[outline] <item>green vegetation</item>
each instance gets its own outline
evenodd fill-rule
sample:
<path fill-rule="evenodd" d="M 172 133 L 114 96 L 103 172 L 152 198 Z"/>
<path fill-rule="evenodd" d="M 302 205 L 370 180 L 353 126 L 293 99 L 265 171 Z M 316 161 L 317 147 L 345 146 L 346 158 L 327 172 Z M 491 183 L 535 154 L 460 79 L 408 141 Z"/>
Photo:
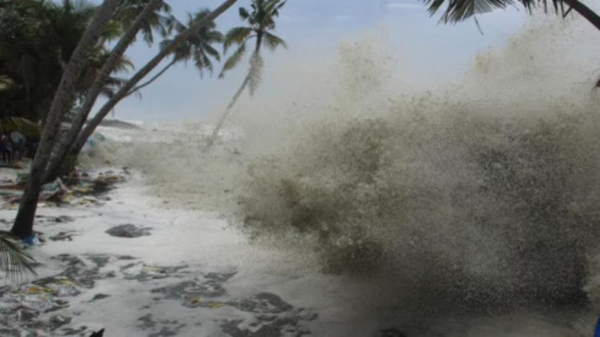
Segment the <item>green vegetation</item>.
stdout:
<path fill-rule="evenodd" d="M 517 3 L 521 4 L 530 14 L 534 8 L 541 5 L 546 12 L 549 4 L 552 6 L 557 14 L 561 14 L 563 18 L 565 17 L 573 10 L 583 17 L 598 29 L 600 30 L 600 16 L 583 3 L 577 0 L 480 0 L 424 0 L 425 4 L 429 7 L 429 11 L 433 14 L 443 9 L 441 21 L 445 23 L 454 23 L 466 20 L 470 18 L 476 19 L 476 15 L 490 12 L 497 9 L 504 9 Z"/>
<path fill-rule="evenodd" d="M 151 83 L 176 62 L 192 60 L 199 70 L 213 72 L 212 60 L 220 60 L 219 51 L 212 45 L 223 41 L 223 36 L 216 29 L 214 20 L 234 4 L 237 0 L 227 0 L 213 11 L 202 10 L 195 14 L 188 14 L 188 25 L 181 23 L 171 15 L 171 7 L 162 0 L 105 0 L 99 6 L 85 1 L 64 0 L 60 3 L 44 0 L 0 0 L 0 111 L 4 120 L 28 130 L 36 123 L 41 123 L 41 135 L 36 134 L 40 141 L 11 234 L 22 239 L 31 238 L 38 198 L 43 184 L 65 172 L 67 158 L 76 158 L 85 142 L 102 120 L 121 100 Z M 150 46 L 159 35 L 162 39 L 160 51 L 128 80 L 119 76 L 135 68 L 124 53 L 140 36 Z M 0 242 L 0 268 L 11 274 L 23 269 L 31 270 L 31 258 L 3 238 Z M 144 84 L 138 84 L 169 56 L 173 58 L 168 66 Z M 109 99 L 92 118 L 88 119 L 96 100 L 101 95 Z M 64 136 L 58 137 L 61 123 L 68 120 L 70 124 Z M 113 48 L 107 44 L 116 42 Z"/>

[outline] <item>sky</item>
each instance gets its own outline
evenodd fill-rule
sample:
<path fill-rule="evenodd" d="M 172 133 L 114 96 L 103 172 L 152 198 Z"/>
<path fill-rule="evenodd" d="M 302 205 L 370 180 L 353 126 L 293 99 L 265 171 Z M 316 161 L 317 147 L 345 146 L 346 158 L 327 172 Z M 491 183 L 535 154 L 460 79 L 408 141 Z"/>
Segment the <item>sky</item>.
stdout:
<path fill-rule="evenodd" d="M 478 29 L 474 21 L 446 25 L 439 23 L 439 16 L 431 17 L 422 2 L 414 0 L 289 0 L 280 12 L 275 33 L 286 41 L 290 48 L 278 50 L 265 56 L 266 66 L 285 66 L 286 62 L 297 62 L 302 59 L 315 61 L 335 54 L 339 41 L 347 41 L 367 30 L 385 30 L 390 45 L 401 55 L 401 59 L 409 64 L 412 72 L 440 72 L 460 74 L 478 52 L 499 43 L 517 31 L 527 19 L 526 12 L 513 8 L 492 12 L 478 17 L 483 34 Z M 205 74 L 202 78 L 192 63 L 176 65 L 155 82 L 143 90 L 141 99 L 131 96 L 119 103 L 114 112 L 114 118 L 151 122 L 200 118 L 217 109 L 223 110 L 242 80 L 247 67 L 245 62 L 222 79 L 217 78 L 221 65 L 217 63 L 215 76 Z M 187 12 L 193 12 L 203 8 L 216 8 L 222 1 L 214 0 L 170 0 L 173 12 L 178 18 L 184 18 Z M 140 40 L 127 51 L 127 55 L 139 68 L 157 52 L 157 45 L 149 47 Z M 249 6 L 250 0 L 239 0 L 237 4 L 216 20 L 218 29 L 223 32 L 242 23 L 237 14 L 239 6 Z M 281 85 L 265 78 L 258 94 L 268 95 L 270 88 Z M 105 101 L 98 101 L 97 107 Z"/>

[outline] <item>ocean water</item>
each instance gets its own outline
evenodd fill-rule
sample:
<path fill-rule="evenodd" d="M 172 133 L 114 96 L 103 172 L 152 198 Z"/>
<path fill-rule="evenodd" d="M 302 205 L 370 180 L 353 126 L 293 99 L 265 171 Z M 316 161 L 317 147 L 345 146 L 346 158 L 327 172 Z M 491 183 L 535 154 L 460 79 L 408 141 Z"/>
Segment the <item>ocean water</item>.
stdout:
<path fill-rule="evenodd" d="M 164 199 L 166 208 L 217 212 L 230 221 L 232 230 L 244 232 L 253 244 L 295 253 L 299 266 L 311 265 L 306 271 L 355 283 L 348 290 L 357 300 L 356 319 L 369 312 L 407 331 L 410 336 L 591 336 L 600 292 L 599 246 L 600 234 L 600 133 L 599 94 L 594 86 L 600 73 L 600 36 L 586 21 L 575 19 L 563 21 L 538 16 L 505 43 L 478 54 L 462 77 L 440 81 L 400 77 L 402 67 L 378 34 L 365 34 L 340 45 L 336 57 L 319 63 L 308 61 L 273 70 L 269 75 L 288 82 L 273 95 L 240 103 L 214 149 L 207 153 L 203 150 L 213 119 L 142 125 L 138 130 L 105 128 L 98 130 L 109 139 L 93 151 L 89 165 L 109 162 L 141 170 L 152 193 Z"/>

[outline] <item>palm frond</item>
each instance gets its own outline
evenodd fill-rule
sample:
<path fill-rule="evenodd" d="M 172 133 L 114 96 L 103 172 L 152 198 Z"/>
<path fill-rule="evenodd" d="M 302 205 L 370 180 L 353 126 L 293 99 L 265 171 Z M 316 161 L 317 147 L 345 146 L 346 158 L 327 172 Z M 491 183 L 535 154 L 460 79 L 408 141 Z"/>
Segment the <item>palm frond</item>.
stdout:
<path fill-rule="evenodd" d="M 219 73 L 219 78 L 223 78 L 225 72 L 234 68 L 240 62 L 244 55 L 246 50 L 246 43 L 241 43 L 235 53 L 229 57 L 226 61 L 220 74 Z"/>
<path fill-rule="evenodd" d="M 193 54 L 194 64 L 196 68 L 197 68 L 200 74 L 201 78 L 203 77 L 204 71 L 206 68 L 208 70 L 211 75 L 212 75 L 213 71 L 213 66 L 211 61 L 205 53 L 200 49 L 195 49 Z"/>
<path fill-rule="evenodd" d="M 104 87 L 100 89 L 99 95 L 107 99 L 111 99 L 114 96 L 115 92 L 116 91 L 111 88 L 107 87 Z"/>
<path fill-rule="evenodd" d="M 240 7 L 239 10 L 239 15 L 242 21 L 247 21 L 250 16 L 249 12 L 243 7 Z"/>
<path fill-rule="evenodd" d="M 264 62 L 259 52 L 254 52 L 250 60 L 250 67 L 248 75 L 249 82 L 248 83 L 249 87 L 250 95 L 253 96 L 257 90 L 261 82 L 262 78 L 262 71 L 264 67 Z"/>
<path fill-rule="evenodd" d="M 110 21 L 107 25 L 102 36 L 106 41 L 112 41 L 117 39 L 120 38 L 123 33 L 123 29 L 119 23 L 115 21 Z"/>
<path fill-rule="evenodd" d="M 223 43 L 225 38 L 223 34 L 221 32 L 217 31 L 211 31 L 206 34 L 206 38 L 207 42 L 212 43 Z"/>
<path fill-rule="evenodd" d="M 269 14 L 270 16 L 274 17 L 278 16 L 278 12 L 286 3 L 286 1 L 275 0 L 271 0 L 266 3 L 264 7 L 265 7 L 265 12 Z"/>
<path fill-rule="evenodd" d="M 113 72 L 127 72 L 136 68 L 133 62 L 125 55 L 123 55 L 118 61 L 115 65 Z"/>
<path fill-rule="evenodd" d="M 229 47 L 234 44 L 238 44 L 239 45 L 244 44 L 252 32 L 252 28 L 248 27 L 235 27 L 230 29 L 225 36 L 224 41 L 223 48 L 225 54 Z"/>
<path fill-rule="evenodd" d="M 143 26 L 141 27 L 140 31 L 142 35 L 144 42 L 150 47 L 154 41 L 154 37 L 153 34 L 154 27 L 147 23 Z"/>
<path fill-rule="evenodd" d="M 431 15 L 436 13 L 445 5 L 447 5 L 440 19 L 441 22 L 446 23 L 454 23 L 465 20 L 474 16 L 474 15 L 487 13 L 497 9 L 503 9 L 514 4 L 514 0 L 424 0 L 425 5 L 428 6 L 428 10 Z M 520 0 L 527 7 L 526 3 L 533 4 L 534 0 Z M 555 2 L 560 0 L 551 0 Z"/>
<path fill-rule="evenodd" d="M 207 55 L 209 55 L 215 59 L 215 60 L 220 61 L 220 55 L 218 51 L 208 43 L 204 43 L 202 47 L 204 51 Z"/>
<path fill-rule="evenodd" d="M 285 41 L 277 36 L 268 32 L 264 32 L 263 35 L 263 39 L 265 46 L 270 49 L 268 50 L 274 51 L 277 47 L 281 46 L 286 49 L 287 49 L 287 45 Z"/>
<path fill-rule="evenodd" d="M 17 283 L 23 280 L 27 276 L 36 275 L 34 268 L 36 261 L 28 254 L 23 251 L 16 245 L 4 237 L 0 237 L 0 268 L 5 274 L 6 278 Z"/>
<path fill-rule="evenodd" d="M 171 14 L 171 8 L 167 3 L 163 2 L 147 19 L 145 23 L 140 29 L 140 33 L 144 41 L 150 46 L 154 40 L 154 33 L 156 32 L 163 38 L 167 38 L 175 27 L 177 22 Z M 148 4 L 149 0 L 125 0 L 116 12 L 115 20 L 120 26 L 122 31 L 126 30 L 131 25 L 138 15 L 145 7 Z"/>

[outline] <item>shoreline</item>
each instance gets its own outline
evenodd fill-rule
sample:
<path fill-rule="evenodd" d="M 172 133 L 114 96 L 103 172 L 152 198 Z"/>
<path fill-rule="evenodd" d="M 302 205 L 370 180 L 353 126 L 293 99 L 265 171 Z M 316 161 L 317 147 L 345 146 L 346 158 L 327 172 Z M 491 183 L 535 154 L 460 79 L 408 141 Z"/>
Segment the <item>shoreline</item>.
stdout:
<path fill-rule="evenodd" d="M 306 286 L 332 289 L 337 284 L 326 277 L 314 277 L 294 268 L 292 257 L 250 245 L 244 235 L 213 214 L 200 211 L 166 209 L 160 208 L 161 198 L 149 194 L 148 188 L 140 174 L 134 174 L 107 194 L 109 199 L 102 205 L 70 205 L 59 207 L 40 207 L 35 229 L 43 234 L 47 242 L 27 249 L 41 265 L 36 276 L 18 290 L 8 291 L 0 296 L 0 306 L 14 310 L 12 315 L 5 311 L 0 314 L 0 331 L 3 336 L 19 336 L 23 330 L 42 336 L 87 336 L 94 330 L 105 328 L 105 335 L 110 337 L 161 336 L 258 336 L 269 331 L 270 336 L 301 336 L 316 332 L 311 326 L 319 325 L 316 310 L 300 306 L 314 302 L 325 294 L 305 294 Z M 106 232 L 121 225 L 133 225 L 147 232 L 139 237 L 113 237 Z M 0 210 L 5 226 L 9 226 L 16 210 Z M 56 301 L 68 303 L 66 307 L 55 307 Z M 64 240 L 52 241 L 62 233 Z M 57 274 L 67 279 L 56 281 Z M 52 294 L 52 287 L 62 289 Z"/>

